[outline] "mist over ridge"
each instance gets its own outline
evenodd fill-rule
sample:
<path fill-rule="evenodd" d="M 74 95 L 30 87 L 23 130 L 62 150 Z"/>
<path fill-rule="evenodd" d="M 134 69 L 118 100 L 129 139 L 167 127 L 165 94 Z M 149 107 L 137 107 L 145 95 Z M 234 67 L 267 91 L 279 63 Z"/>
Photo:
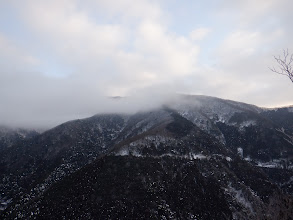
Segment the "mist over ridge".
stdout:
<path fill-rule="evenodd" d="M 203 95 L 196 95 L 159 91 L 154 89 L 153 91 L 148 93 L 143 90 L 132 95 L 123 97 L 121 96 L 99 96 L 91 98 L 92 102 L 88 102 L 90 100 L 81 100 L 83 99 L 76 100 L 75 104 L 61 103 L 55 107 L 47 108 L 48 107 L 33 109 L 29 106 L 22 107 L 22 113 L 18 114 L 12 111 L 2 119 L 2 126 L 5 126 L 13 128 L 20 128 L 35 129 L 42 131 L 52 128 L 60 124 L 73 120 L 87 118 L 94 115 L 105 114 L 119 114 L 132 115 L 139 112 L 146 112 L 166 107 L 175 108 L 183 105 L 198 107 L 202 105 L 201 99 L 206 99 L 211 101 L 209 102 L 216 102 L 220 100 L 238 103 L 238 101 Z M 253 106 L 249 103 L 239 102 L 245 104 Z M 262 107 L 254 106 L 257 108 L 266 109 Z M 283 107 L 290 107 L 289 106 L 281 106 Z M 269 109 L 275 109 L 273 108 L 266 108 Z"/>

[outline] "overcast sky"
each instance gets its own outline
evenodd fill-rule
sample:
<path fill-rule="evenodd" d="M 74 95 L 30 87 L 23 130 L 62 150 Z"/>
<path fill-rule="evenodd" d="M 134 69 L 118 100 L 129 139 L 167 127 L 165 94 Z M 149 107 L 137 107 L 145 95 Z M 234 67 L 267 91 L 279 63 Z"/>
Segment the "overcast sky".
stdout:
<path fill-rule="evenodd" d="M 138 105 L 146 106 L 153 102 L 158 102 L 168 94 L 179 93 L 209 95 L 269 107 L 293 104 L 293 84 L 284 76 L 271 72 L 268 67 L 274 66 L 273 55 L 281 54 L 283 49 L 287 48 L 293 53 L 293 1 L 287 0 L 131 0 L 8 0 L 0 0 L 0 124 L 43 126 L 52 126 L 70 119 L 85 117 L 100 112 L 125 108 L 109 103 L 107 96 L 143 97 Z"/>

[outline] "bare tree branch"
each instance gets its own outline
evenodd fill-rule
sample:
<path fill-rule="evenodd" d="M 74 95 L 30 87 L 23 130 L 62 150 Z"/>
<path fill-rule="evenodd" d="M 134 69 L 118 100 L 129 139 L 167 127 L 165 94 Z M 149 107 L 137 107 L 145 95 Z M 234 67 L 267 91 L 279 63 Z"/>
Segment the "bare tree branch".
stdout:
<path fill-rule="evenodd" d="M 293 60 L 293 54 L 289 55 L 291 54 L 289 52 L 287 48 L 287 50 L 283 50 L 283 56 L 277 56 L 279 57 L 274 56 L 274 58 L 278 64 L 277 69 L 275 67 L 271 68 L 268 68 L 272 71 L 278 74 L 284 75 L 288 77 L 291 81 L 293 84 L 293 68 L 292 64 Z"/>

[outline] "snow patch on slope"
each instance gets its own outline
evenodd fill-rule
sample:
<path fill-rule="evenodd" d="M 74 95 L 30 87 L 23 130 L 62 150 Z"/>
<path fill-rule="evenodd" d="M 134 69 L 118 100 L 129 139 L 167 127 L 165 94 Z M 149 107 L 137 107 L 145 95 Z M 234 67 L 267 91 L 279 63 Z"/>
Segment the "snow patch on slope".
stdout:
<path fill-rule="evenodd" d="M 246 209 L 250 211 L 250 213 L 254 213 L 251 202 L 245 197 L 245 193 L 240 189 L 239 190 L 233 187 L 232 187 L 231 183 L 229 183 L 227 188 L 225 189 L 226 193 L 230 195 L 233 199 L 234 198 L 237 203 Z"/>

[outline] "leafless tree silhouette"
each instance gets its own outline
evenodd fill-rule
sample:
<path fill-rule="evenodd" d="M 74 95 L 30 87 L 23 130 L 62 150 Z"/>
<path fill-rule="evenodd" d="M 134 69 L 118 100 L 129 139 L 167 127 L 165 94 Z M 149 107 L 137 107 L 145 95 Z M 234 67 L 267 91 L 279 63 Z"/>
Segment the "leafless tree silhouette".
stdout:
<path fill-rule="evenodd" d="M 290 54 L 288 50 L 287 48 L 287 50 L 283 50 L 283 56 L 278 55 L 280 56 L 277 57 L 275 55 L 274 57 L 278 65 L 277 69 L 274 67 L 269 69 L 272 69 L 270 70 L 278 74 L 284 75 L 288 77 L 291 81 L 293 84 L 293 66 L 292 68 L 293 62 L 293 54 Z"/>

